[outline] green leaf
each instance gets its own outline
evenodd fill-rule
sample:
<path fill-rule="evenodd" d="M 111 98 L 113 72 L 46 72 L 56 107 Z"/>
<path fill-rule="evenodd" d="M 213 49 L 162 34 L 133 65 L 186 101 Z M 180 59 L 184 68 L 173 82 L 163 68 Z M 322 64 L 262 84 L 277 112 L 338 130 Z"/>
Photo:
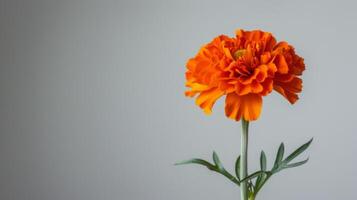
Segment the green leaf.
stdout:
<path fill-rule="evenodd" d="M 258 188 L 260 184 L 263 179 L 263 175 L 261 173 L 257 178 L 255 182 L 255 188 Z"/>
<path fill-rule="evenodd" d="M 216 171 L 217 171 L 216 167 L 212 164 L 207 161 L 206 161 L 202 159 L 190 159 L 192 160 L 188 160 L 177 163 L 174 165 L 180 165 L 193 164 L 197 164 L 202 165 L 206 167 L 211 170 Z"/>
<path fill-rule="evenodd" d="M 218 168 L 218 169 L 223 170 L 224 168 L 221 162 L 220 161 L 218 156 L 214 150 L 212 157 L 213 157 L 213 160 L 215 164 Z"/>
<path fill-rule="evenodd" d="M 242 182 L 253 179 L 257 177 L 262 174 L 265 174 L 267 172 L 263 171 L 257 171 L 241 180 L 240 182 Z"/>
<path fill-rule="evenodd" d="M 282 161 L 284 154 L 284 143 L 281 143 L 281 145 L 279 147 L 275 161 L 274 166 L 274 168 L 278 168 L 281 161 Z"/>
<path fill-rule="evenodd" d="M 232 175 L 227 171 L 225 169 L 223 165 L 219 159 L 219 158 L 216 152 L 214 150 L 212 157 L 217 169 L 217 173 L 218 172 L 225 176 L 232 181 L 239 185 L 239 181 Z"/>
<path fill-rule="evenodd" d="M 192 159 L 190 160 L 189 160 L 177 163 L 175 165 L 195 164 L 197 164 L 205 166 L 209 169 L 216 172 L 221 174 L 223 175 L 233 182 L 239 186 L 240 184 L 240 183 L 237 179 L 224 169 L 222 165 L 220 164 L 221 166 L 221 168 L 218 168 L 218 166 L 216 166 L 202 159 Z M 217 160 L 218 156 L 214 156 L 216 161 L 214 162 L 220 163 L 219 160 Z"/>
<path fill-rule="evenodd" d="M 227 171 L 225 169 L 218 156 L 216 152 L 214 151 L 212 156 L 213 158 L 213 160 L 216 166 L 217 172 L 218 172 L 225 176 L 232 181 L 238 185 L 239 185 L 239 181 L 232 175 Z"/>
<path fill-rule="evenodd" d="M 298 156 L 303 152 L 309 147 L 313 140 L 313 138 L 311 139 L 306 143 L 301 146 L 287 157 L 284 161 L 284 162 L 288 163 Z"/>
<path fill-rule="evenodd" d="M 261 171 L 266 171 L 267 165 L 267 161 L 266 156 L 264 151 L 261 151 L 260 160 L 260 165 Z M 265 180 L 266 176 L 266 174 L 264 173 L 262 174 L 260 174 L 257 178 L 255 184 L 255 189 L 256 191 L 258 187 L 259 189 L 260 184 Z"/>
<path fill-rule="evenodd" d="M 284 169 L 297 167 L 302 165 L 308 162 L 309 158 L 307 158 L 307 159 L 302 161 L 286 165 L 283 167 Z"/>
<path fill-rule="evenodd" d="M 260 174 L 256 180 L 255 185 L 255 190 L 256 190 L 263 184 L 266 179 L 267 177 L 268 179 L 268 173 L 262 173 L 264 174 Z"/>
<path fill-rule="evenodd" d="M 267 164 L 265 152 L 263 151 L 261 151 L 260 160 L 260 166 L 262 171 L 266 171 Z"/>
<path fill-rule="evenodd" d="M 239 155 L 238 157 L 235 164 L 235 172 L 238 179 L 239 181 L 240 179 L 240 158 L 241 158 Z"/>
<path fill-rule="evenodd" d="M 288 156 L 287 156 L 285 160 L 283 160 L 284 154 L 284 146 L 283 142 L 279 147 L 276 158 L 274 164 L 274 165 L 271 171 L 266 171 L 258 176 L 255 183 L 254 191 L 254 195 L 258 195 L 257 194 L 273 174 L 285 169 L 297 167 L 302 165 L 308 162 L 309 159 L 308 159 L 298 162 L 290 164 L 288 163 L 290 162 L 308 148 L 312 141 L 312 138 L 311 140 L 300 147 Z M 262 153 L 261 154 L 261 169 L 262 167 L 262 160 L 264 159 Z"/>

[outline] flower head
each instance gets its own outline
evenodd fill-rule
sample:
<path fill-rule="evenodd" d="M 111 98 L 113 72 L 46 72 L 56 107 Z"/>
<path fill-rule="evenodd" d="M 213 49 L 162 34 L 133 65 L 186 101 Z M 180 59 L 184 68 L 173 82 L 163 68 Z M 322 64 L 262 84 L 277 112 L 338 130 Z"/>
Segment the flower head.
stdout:
<path fill-rule="evenodd" d="M 223 35 L 218 36 L 209 43 L 203 46 L 195 57 L 188 60 L 187 64 L 186 81 L 186 86 L 190 89 L 184 93 L 186 96 L 193 97 L 197 95 L 196 104 L 201 107 L 206 114 L 211 114 L 214 103 L 221 97 L 225 95 L 225 110 L 226 116 L 237 121 L 243 118 L 248 121 L 256 120 L 260 115 L 262 107 L 262 97 L 271 93 L 273 89 L 285 97 L 292 104 L 298 100 L 298 94 L 302 89 L 302 81 L 299 77 L 305 69 L 303 58 L 299 57 L 295 52 L 293 47 L 286 42 L 277 42 L 271 33 L 265 32 L 258 30 L 251 31 L 237 30 L 234 38 Z"/>

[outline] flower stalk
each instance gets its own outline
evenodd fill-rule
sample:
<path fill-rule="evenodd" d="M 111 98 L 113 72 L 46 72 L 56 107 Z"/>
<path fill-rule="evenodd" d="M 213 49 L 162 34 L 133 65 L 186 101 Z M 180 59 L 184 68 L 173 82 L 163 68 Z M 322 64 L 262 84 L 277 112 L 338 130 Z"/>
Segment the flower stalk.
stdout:
<path fill-rule="evenodd" d="M 242 178 L 243 179 L 247 177 L 248 173 L 248 135 L 249 121 L 247 121 L 244 119 L 242 119 L 242 125 L 241 144 L 241 158 L 240 163 L 241 167 L 240 168 L 240 175 Z M 248 181 L 243 181 L 241 184 L 241 200 L 248 200 L 249 191 L 248 190 Z"/>
<path fill-rule="evenodd" d="M 234 37 L 219 35 L 210 42 L 200 48 L 199 52 L 193 57 L 189 59 L 186 65 L 187 69 L 185 74 L 187 90 L 184 94 L 189 97 L 196 97 L 196 104 L 207 114 L 211 114 L 213 106 L 218 99 L 225 96 L 225 113 L 228 118 L 242 123 L 241 144 L 241 154 L 236 158 L 234 174 L 229 173 L 214 150 L 212 156 L 213 162 L 199 158 L 195 158 L 176 163 L 176 165 L 194 164 L 203 166 L 214 172 L 222 175 L 239 187 L 241 192 L 241 200 L 255 200 L 258 193 L 271 177 L 281 171 L 300 166 L 308 162 L 308 158 L 298 162 L 294 160 L 311 145 L 312 139 L 298 148 L 287 156 L 284 156 L 284 143 L 280 144 L 273 164 L 269 170 L 266 153 L 262 150 L 260 154 L 260 169 L 248 175 L 248 134 L 249 122 L 257 120 L 260 116 L 262 110 L 263 98 L 275 90 L 293 104 L 299 99 L 298 95 L 302 90 L 302 81 L 301 76 L 305 68 L 304 59 L 296 54 L 293 46 L 284 41 L 278 41 L 271 33 L 258 30 L 246 31 L 238 28 Z"/>

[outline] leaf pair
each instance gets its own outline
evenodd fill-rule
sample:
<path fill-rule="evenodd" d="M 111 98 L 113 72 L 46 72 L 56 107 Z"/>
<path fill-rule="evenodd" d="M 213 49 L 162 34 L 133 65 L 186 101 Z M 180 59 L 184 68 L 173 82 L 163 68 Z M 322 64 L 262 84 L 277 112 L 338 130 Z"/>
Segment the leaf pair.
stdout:
<path fill-rule="evenodd" d="M 205 160 L 201 159 L 197 159 L 197 158 L 181 162 L 174 164 L 176 165 L 193 164 L 197 164 L 202 165 L 213 171 L 214 171 L 223 175 L 233 182 L 239 186 L 240 186 L 240 182 L 238 177 L 238 179 L 232 175 L 227 171 L 226 171 L 217 154 L 215 153 L 217 152 L 213 152 L 212 158 L 213 157 L 214 164 L 212 164 L 209 162 Z"/>
<path fill-rule="evenodd" d="M 306 150 L 310 145 L 313 140 L 312 138 L 311 140 L 301 146 L 293 152 L 283 160 L 284 154 L 284 143 L 281 143 L 281 144 L 278 150 L 274 165 L 271 171 L 273 174 L 278 172 L 284 169 L 292 168 L 300 166 L 308 162 L 309 158 L 308 158 L 305 160 L 299 162 L 291 163 L 290 165 L 290 162 Z"/>
<path fill-rule="evenodd" d="M 241 157 L 239 156 L 236 161 L 235 165 L 235 169 L 236 177 L 232 175 L 225 169 L 218 156 L 215 151 L 213 154 L 213 164 L 205 160 L 201 159 L 193 159 L 174 164 L 176 165 L 191 164 L 198 164 L 206 167 L 211 170 L 223 175 L 240 187 L 240 183 L 247 181 L 249 186 L 249 191 L 253 197 L 257 195 L 257 194 L 271 176 L 276 173 L 284 169 L 292 168 L 300 166 L 308 162 L 308 158 L 305 160 L 293 163 L 290 163 L 302 153 L 309 147 L 313 139 L 304 144 L 294 151 L 284 159 L 284 152 L 285 150 L 284 143 L 281 143 L 278 150 L 273 167 L 270 171 L 267 171 L 267 160 L 265 152 L 261 150 L 260 159 L 260 170 L 253 173 L 242 179 L 240 175 L 240 161 Z M 256 178 L 255 183 L 256 184 L 252 184 L 252 180 Z"/>
<path fill-rule="evenodd" d="M 260 173 L 257 177 L 255 184 L 254 190 L 255 196 L 271 176 L 276 173 L 284 169 L 292 168 L 300 166 L 308 162 L 309 158 L 305 160 L 298 162 L 292 163 L 290 164 L 291 161 L 297 157 L 302 153 L 309 147 L 313 140 L 312 138 L 311 140 L 304 144 L 294 151 L 288 156 L 283 160 L 284 156 L 285 146 L 284 148 L 284 143 L 281 143 L 278 150 L 273 167 L 270 171 L 266 171 L 267 165 L 266 156 L 263 150 L 261 153 L 260 158 L 260 165 L 261 171 L 258 172 L 263 172 L 265 173 Z"/>

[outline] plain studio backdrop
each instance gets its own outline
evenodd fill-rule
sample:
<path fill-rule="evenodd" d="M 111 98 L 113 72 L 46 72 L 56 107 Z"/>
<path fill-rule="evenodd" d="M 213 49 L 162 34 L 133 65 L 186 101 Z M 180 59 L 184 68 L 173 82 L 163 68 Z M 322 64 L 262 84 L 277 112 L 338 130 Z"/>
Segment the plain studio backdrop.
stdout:
<path fill-rule="evenodd" d="M 220 175 L 215 174 L 200 166 L 173 166 L 175 162 L 194 157 L 199 157 L 211 160 L 212 150 L 216 151 L 227 169 L 231 171 L 240 148 L 240 124 L 225 118 L 223 99 L 218 101 L 211 116 L 207 116 L 194 104 L 194 100 L 184 97 L 184 77 L 186 60 L 197 53 L 199 47 L 221 33 L 233 36 L 236 28 L 260 29 L 274 33 L 278 40 L 284 40 L 295 46 L 297 53 L 305 58 L 307 68 L 303 76 L 304 88 L 299 101 L 293 106 L 275 92 L 265 98 L 262 114 L 258 121 L 251 123 L 249 152 L 250 172 L 257 170 L 260 150 L 264 149 L 267 154 L 270 168 L 280 142 L 284 141 L 288 153 L 314 136 L 313 145 L 299 159 L 310 157 L 309 163 L 301 167 L 284 171 L 272 178 L 258 196 L 258 200 L 318 200 L 357 199 L 355 186 L 357 157 L 356 106 L 357 99 L 356 90 L 357 4 L 353 1 L 274 0 L 270 1 L 212 0 L 197 1 L 189 0 L 126 0 L 65 0 L 61 1 L 41 0 L 0 0 L 0 200 L 156 200 L 239 199 L 239 189 Z"/>

